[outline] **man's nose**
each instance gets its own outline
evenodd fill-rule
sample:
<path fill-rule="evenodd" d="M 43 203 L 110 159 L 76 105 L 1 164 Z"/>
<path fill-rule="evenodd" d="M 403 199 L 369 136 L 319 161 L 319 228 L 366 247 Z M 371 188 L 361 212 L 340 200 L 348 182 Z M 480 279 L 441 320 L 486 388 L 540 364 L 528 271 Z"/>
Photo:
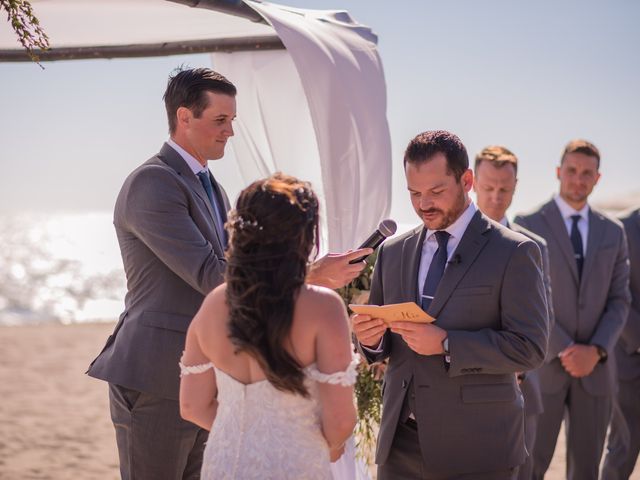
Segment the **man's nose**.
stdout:
<path fill-rule="evenodd" d="M 424 196 L 422 196 L 420 200 L 420 209 L 424 211 L 429 210 L 429 209 L 432 205 L 432 201 L 428 198 Z"/>

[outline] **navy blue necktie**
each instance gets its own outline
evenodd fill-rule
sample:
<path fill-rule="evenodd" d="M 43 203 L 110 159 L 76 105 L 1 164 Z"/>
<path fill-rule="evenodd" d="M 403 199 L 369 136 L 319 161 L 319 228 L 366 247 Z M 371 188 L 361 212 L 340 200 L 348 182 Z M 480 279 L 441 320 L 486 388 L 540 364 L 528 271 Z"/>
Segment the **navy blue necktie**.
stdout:
<path fill-rule="evenodd" d="M 579 215 L 572 215 L 571 218 L 573 223 L 571 228 L 570 237 L 573 248 L 575 258 L 577 266 L 579 278 L 581 278 L 584 260 L 584 254 L 582 236 L 578 228 L 578 223 L 582 217 Z"/>
<path fill-rule="evenodd" d="M 208 170 L 206 171 L 202 171 L 197 174 L 205 190 L 214 213 L 214 222 L 219 235 L 225 249 L 227 245 L 227 240 L 226 233 L 224 229 L 224 221 L 221 212 L 221 208 L 217 200 L 209 174 Z"/>
<path fill-rule="evenodd" d="M 450 237 L 449 233 L 445 231 L 436 231 L 435 234 L 438 245 L 438 247 L 432 259 L 423 288 L 421 306 L 424 311 L 427 311 L 435 295 L 439 283 L 443 275 L 446 265 L 448 257 L 447 244 Z"/>

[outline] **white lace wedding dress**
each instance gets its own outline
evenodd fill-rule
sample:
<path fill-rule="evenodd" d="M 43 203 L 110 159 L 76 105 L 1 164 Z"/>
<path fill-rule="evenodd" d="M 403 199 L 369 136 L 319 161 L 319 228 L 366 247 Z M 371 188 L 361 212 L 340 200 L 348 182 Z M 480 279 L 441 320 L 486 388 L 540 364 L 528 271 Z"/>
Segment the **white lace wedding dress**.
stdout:
<path fill-rule="evenodd" d="M 310 394 L 308 398 L 295 394 L 277 390 L 266 380 L 244 385 L 220 369 L 215 368 L 218 391 L 218 410 L 206 446 L 203 459 L 202 480 L 240 479 L 244 480 L 259 479 L 333 480 L 328 448 L 321 431 L 319 398 L 317 382 L 345 385 L 355 384 L 357 360 L 356 356 L 345 371 L 331 374 L 323 374 L 313 364 L 305 369 L 306 379 L 305 383 Z"/>

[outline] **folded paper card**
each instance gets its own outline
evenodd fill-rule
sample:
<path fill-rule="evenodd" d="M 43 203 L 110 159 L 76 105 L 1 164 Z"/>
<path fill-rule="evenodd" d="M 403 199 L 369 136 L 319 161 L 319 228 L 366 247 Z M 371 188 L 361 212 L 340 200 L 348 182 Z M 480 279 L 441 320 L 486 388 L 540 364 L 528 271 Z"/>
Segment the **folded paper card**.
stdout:
<path fill-rule="evenodd" d="M 415 302 L 404 302 L 406 303 L 392 304 L 380 306 L 374 305 L 364 305 L 350 304 L 349 307 L 353 312 L 360 314 L 369 315 L 374 318 L 381 318 L 388 324 L 395 321 L 407 321 L 421 323 L 432 323 L 435 319 L 422 310 Z"/>

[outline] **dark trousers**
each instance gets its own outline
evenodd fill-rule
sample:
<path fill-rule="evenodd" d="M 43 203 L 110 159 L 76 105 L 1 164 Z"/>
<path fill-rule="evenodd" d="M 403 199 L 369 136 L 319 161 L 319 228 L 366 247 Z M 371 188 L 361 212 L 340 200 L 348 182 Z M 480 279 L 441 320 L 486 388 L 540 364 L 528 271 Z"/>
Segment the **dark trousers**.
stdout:
<path fill-rule="evenodd" d="M 515 480 L 517 476 L 517 468 L 506 471 L 447 475 L 435 475 L 427 473 L 421 454 L 417 429 L 414 424 L 400 423 L 397 428 L 388 458 L 386 463 L 378 466 L 377 480 Z M 464 452 L 459 452 L 462 457 Z"/>
<path fill-rule="evenodd" d="M 640 378 L 629 381 L 620 381 L 618 394 L 614 406 L 607 448 L 608 452 L 605 459 L 601 476 L 602 480 L 628 480 L 634 469 L 640 450 Z"/>
<path fill-rule="evenodd" d="M 179 405 L 177 401 L 162 398 L 113 384 L 109 384 L 109 391 L 111 418 L 115 428 L 120 464 L 121 479 L 126 480 L 192 480 L 199 479 L 205 442 L 208 436 L 208 432 L 181 418 L 179 412 Z"/>
<path fill-rule="evenodd" d="M 611 396 L 594 396 L 585 391 L 579 379 L 573 378 L 560 392 L 552 394 L 542 394 L 544 411 L 539 415 L 538 427 L 533 452 L 533 479 L 542 480 L 551 462 L 556 445 L 557 439 L 563 419 L 565 420 L 567 460 L 567 480 L 598 480 L 599 466 L 611 413 Z"/>
<path fill-rule="evenodd" d="M 531 415 L 525 415 L 525 444 L 528 454 L 528 456 L 524 464 L 519 467 L 518 480 L 531 480 L 533 472 L 533 461 L 532 452 L 535 441 L 537 428 L 538 416 L 536 413 Z"/>

